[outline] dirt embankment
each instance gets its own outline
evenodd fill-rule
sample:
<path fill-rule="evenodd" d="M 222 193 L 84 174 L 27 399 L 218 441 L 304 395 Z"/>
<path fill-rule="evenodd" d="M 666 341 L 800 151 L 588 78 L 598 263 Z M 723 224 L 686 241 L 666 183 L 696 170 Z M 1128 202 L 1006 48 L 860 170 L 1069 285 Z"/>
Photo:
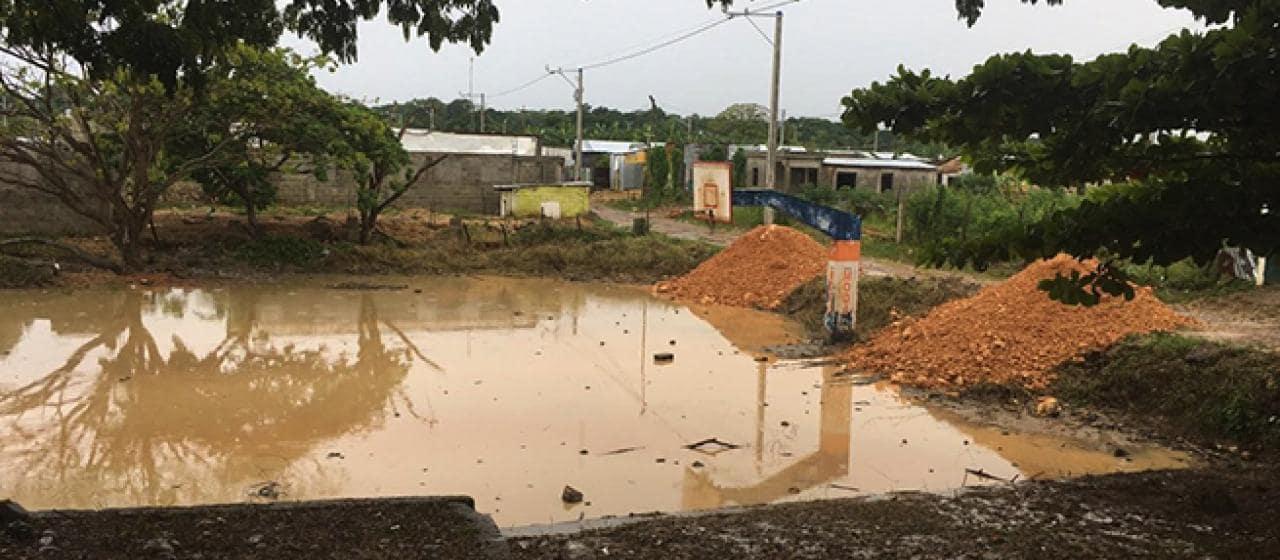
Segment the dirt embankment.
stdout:
<path fill-rule="evenodd" d="M 975 296 L 941 305 L 922 319 L 897 321 L 866 344 L 854 348 L 848 357 L 852 368 L 890 375 L 894 382 L 930 389 L 955 390 L 985 384 L 1018 386 L 1041 391 L 1051 384 L 1054 367 L 1087 352 L 1103 349 L 1130 335 L 1178 329 L 1193 323 L 1161 303 L 1148 288 L 1139 288 L 1133 302 L 1110 296 L 1094 307 L 1068 306 L 1052 300 L 1038 286 L 1041 280 L 1088 269 L 1090 265 L 1064 255 L 1051 260 L 1037 262 L 1008 280 L 985 288 Z"/>
<path fill-rule="evenodd" d="M 1059 559 L 1092 558 L 1264 558 L 1280 556 L 1280 510 L 1274 507 L 1280 488 L 1274 467 L 1214 472 L 1196 470 L 1115 475 L 1056 482 L 1035 482 L 977 490 L 952 497 L 930 494 L 903 494 L 880 500 L 852 500 L 787 504 L 705 516 L 666 517 L 624 526 L 573 534 L 515 540 L 510 546 L 515 558 L 527 560 L 569 558 L 699 559 L 704 558 L 786 558 L 809 559 L 846 558 L 1036 558 Z"/>
<path fill-rule="evenodd" d="M 370 246 L 354 244 L 355 224 L 343 214 L 303 215 L 295 213 L 266 214 L 262 217 L 263 237 L 253 240 L 240 217 L 223 211 L 212 215 L 202 211 L 165 211 L 156 214 L 155 238 L 147 240 L 145 264 L 127 278 L 84 266 L 47 250 L 24 248 L 19 268 L 0 261 L 0 287 L 74 286 L 149 282 L 153 284 L 181 283 L 186 279 L 256 278 L 286 274 L 484 274 L 647 283 L 687 273 L 715 253 L 717 248 L 703 242 L 679 240 L 660 235 L 635 236 L 589 218 L 556 222 L 513 221 L 485 218 L 456 220 L 449 216 L 421 211 L 396 212 L 381 219 L 380 234 Z M 115 251 L 104 237 L 59 240 L 95 255 L 115 255 Z M 61 264 L 62 274 L 32 277 L 30 271 L 52 271 L 54 261 Z"/>
<path fill-rule="evenodd" d="M 826 249 L 807 235 L 790 228 L 779 226 L 761 226 L 746 233 L 723 251 L 700 265 L 690 273 L 674 280 L 658 284 L 655 289 L 659 293 L 699 304 L 717 304 L 773 310 L 779 309 L 787 298 L 799 287 L 822 273 L 826 269 L 828 257 Z"/>

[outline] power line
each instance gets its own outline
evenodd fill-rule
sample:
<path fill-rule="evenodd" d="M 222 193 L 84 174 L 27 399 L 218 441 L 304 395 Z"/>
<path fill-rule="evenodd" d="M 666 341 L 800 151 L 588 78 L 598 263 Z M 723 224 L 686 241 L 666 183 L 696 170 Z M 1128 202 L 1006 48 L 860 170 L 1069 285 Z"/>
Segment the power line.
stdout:
<path fill-rule="evenodd" d="M 595 69 L 615 64 L 636 58 L 684 41 L 724 24 L 734 18 L 727 16 L 723 18 L 699 27 L 692 31 L 655 45 L 632 53 L 580 67 L 583 70 Z"/>
<path fill-rule="evenodd" d="M 538 77 L 513 88 L 499 92 L 490 96 L 492 98 L 501 97 L 521 91 L 539 83 L 548 78 L 551 77 L 551 74 L 545 73 Z"/>

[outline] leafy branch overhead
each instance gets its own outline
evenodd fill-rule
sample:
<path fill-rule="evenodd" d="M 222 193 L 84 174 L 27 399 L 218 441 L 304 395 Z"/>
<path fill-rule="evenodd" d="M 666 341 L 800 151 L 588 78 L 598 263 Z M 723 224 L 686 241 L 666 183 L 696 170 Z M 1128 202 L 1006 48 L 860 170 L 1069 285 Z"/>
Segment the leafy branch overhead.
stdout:
<path fill-rule="evenodd" d="M 1012 172 L 1042 187 L 1085 189 L 1086 197 L 1078 207 L 1062 209 L 1025 228 L 930 251 L 932 263 L 983 266 L 997 260 L 1046 257 L 1063 250 L 1079 257 L 1100 256 L 1166 265 L 1189 257 L 1206 265 L 1224 244 L 1247 247 L 1265 255 L 1280 248 L 1280 229 L 1275 211 L 1280 204 L 1280 115 L 1274 108 L 1280 93 L 1280 2 L 1229 0 L 1159 0 L 1161 5 L 1186 8 L 1205 22 L 1225 24 L 1203 32 L 1182 31 L 1151 48 L 1137 47 L 1082 63 L 1064 55 L 1039 55 L 1028 52 L 993 56 L 961 80 L 903 68 L 887 82 L 856 90 L 844 99 L 846 125 L 869 131 L 885 124 L 897 133 L 946 143 L 969 155 L 978 172 Z M 1117 268 L 1104 266 L 1096 277 L 1074 279 L 1073 286 L 1119 295 L 1126 289 Z"/>

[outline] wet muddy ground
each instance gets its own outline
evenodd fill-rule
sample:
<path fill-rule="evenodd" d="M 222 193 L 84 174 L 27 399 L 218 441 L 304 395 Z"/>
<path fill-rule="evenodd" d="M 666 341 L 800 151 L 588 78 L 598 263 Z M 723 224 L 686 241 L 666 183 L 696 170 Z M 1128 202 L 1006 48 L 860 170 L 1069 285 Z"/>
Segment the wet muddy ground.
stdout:
<path fill-rule="evenodd" d="M 468 494 L 503 527 L 551 524 L 645 512 L 674 512 L 858 496 L 905 490 L 944 492 L 971 485 L 1188 466 L 1195 461 L 1183 453 L 1126 441 L 1126 456 L 1115 456 L 1116 434 L 1048 434 L 997 429 L 954 412 L 904 399 L 891 386 L 835 377 L 836 364 L 766 358 L 761 348 L 802 341 L 798 327 L 775 315 L 725 308 L 691 308 L 653 298 L 642 289 L 536 280 L 437 278 L 386 280 L 382 290 L 331 279 L 278 285 L 0 293 L 0 492 L 32 509 L 155 506 L 393 496 Z M 582 504 L 562 503 L 566 484 L 584 493 Z"/>

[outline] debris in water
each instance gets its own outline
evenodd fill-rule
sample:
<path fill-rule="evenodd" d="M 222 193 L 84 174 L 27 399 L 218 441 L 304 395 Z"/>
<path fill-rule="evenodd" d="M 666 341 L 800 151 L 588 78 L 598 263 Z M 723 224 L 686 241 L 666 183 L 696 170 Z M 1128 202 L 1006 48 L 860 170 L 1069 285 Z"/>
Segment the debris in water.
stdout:
<path fill-rule="evenodd" d="M 1126 450 L 1122 448 L 1116 447 L 1113 452 L 1113 456 L 1117 458 L 1125 458 L 1130 456 L 1130 453 Z"/>
<path fill-rule="evenodd" d="M 328 453 L 327 458 L 332 459 L 345 459 L 344 455 L 340 452 L 332 452 Z"/>
<path fill-rule="evenodd" d="M 828 485 L 832 488 L 854 492 L 858 492 L 861 490 L 859 488 L 838 484 L 833 484 Z"/>
<path fill-rule="evenodd" d="M 268 481 L 256 484 L 250 487 L 249 493 L 251 496 L 273 501 L 278 500 L 283 493 L 280 483 L 275 481 Z"/>
<path fill-rule="evenodd" d="M 700 461 L 694 461 L 691 465 L 692 468 L 700 468 L 704 467 L 704 464 Z"/>
<path fill-rule="evenodd" d="M 580 455 L 584 455 L 584 456 L 589 454 L 589 451 L 586 449 L 581 449 L 579 452 Z"/>
<path fill-rule="evenodd" d="M 714 454 L 725 451 L 739 449 L 743 446 L 724 442 L 716 438 L 709 438 L 692 444 L 686 445 L 685 448 L 691 450 Z"/>
<path fill-rule="evenodd" d="M 566 485 L 562 492 L 562 502 L 570 504 L 578 504 L 583 502 L 584 498 L 584 494 L 571 486 Z"/>
<path fill-rule="evenodd" d="M 644 447 L 627 447 L 613 450 L 603 454 L 605 456 L 619 455 L 629 453 L 640 450 L 644 449 Z"/>
<path fill-rule="evenodd" d="M 673 353 L 655 353 L 654 356 L 654 362 L 662 364 L 671 363 L 674 361 L 675 357 Z"/>

